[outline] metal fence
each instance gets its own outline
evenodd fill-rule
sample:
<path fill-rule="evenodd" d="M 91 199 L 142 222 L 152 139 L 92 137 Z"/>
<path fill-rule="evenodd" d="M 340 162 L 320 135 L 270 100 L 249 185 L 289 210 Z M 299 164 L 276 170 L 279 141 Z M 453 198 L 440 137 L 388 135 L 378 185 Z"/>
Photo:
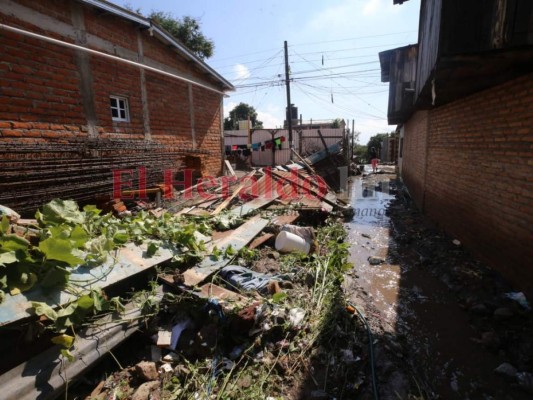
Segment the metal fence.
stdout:
<path fill-rule="evenodd" d="M 286 164 L 290 159 L 289 137 L 288 130 L 254 130 L 249 141 L 247 130 L 224 131 L 224 141 L 227 157 L 237 157 L 244 159 L 251 156 L 251 164 L 254 166 L 270 166 Z M 296 151 L 304 157 L 308 155 L 324 149 L 324 144 L 319 134 L 321 134 L 326 146 L 330 146 L 338 142 L 343 140 L 344 132 L 343 128 L 330 128 L 326 129 L 320 129 L 298 130 L 293 130 L 293 138 Z M 280 145 L 276 145 L 276 139 L 279 139 Z M 247 146 L 251 142 L 251 149 Z M 270 141 L 271 146 L 267 145 Z"/>

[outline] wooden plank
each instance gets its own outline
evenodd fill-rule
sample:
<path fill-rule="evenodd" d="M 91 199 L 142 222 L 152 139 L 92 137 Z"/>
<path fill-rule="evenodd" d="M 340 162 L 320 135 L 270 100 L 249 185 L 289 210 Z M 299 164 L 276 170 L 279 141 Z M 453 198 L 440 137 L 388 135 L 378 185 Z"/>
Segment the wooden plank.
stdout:
<path fill-rule="evenodd" d="M 236 176 L 235 172 L 232 167 L 229 161 L 227 160 L 225 160 L 225 163 L 226 167 L 230 173 L 231 176 Z"/>
<path fill-rule="evenodd" d="M 269 221 L 259 216 L 254 216 L 235 230 L 232 234 L 214 242 L 217 247 L 223 254 L 230 245 L 234 251 L 238 251 L 254 239 L 267 225 Z M 184 284 L 189 287 L 198 285 L 210 275 L 222 268 L 230 262 L 232 258 L 224 258 L 220 256 L 218 260 L 208 256 L 197 266 L 185 271 L 183 275 L 184 279 Z"/>
<path fill-rule="evenodd" d="M 266 233 L 261 236 L 256 238 L 252 241 L 248 247 L 250 249 L 254 249 L 258 247 L 273 237 L 274 237 L 274 234 L 270 233 Z"/>
<path fill-rule="evenodd" d="M 341 207 L 337 203 L 327 198 L 327 193 L 323 194 L 318 191 L 314 189 L 309 185 L 305 186 L 286 177 L 276 171 L 273 170 L 272 173 L 281 179 L 282 179 L 290 183 L 292 183 L 301 188 L 310 192 L 318 198 L 333 206 L 334 207 Z"/>
<path fill-rule="evenodd" d="M 235 188 L 231 196 L 230 196 L 221 203 L 211 214 L 212 216 L 217 215 L 228 206 L 231 201 L 235 198 L 242 189 L 246 183 L 246 179 L 244 178 L 251 177 L 254 173 L 255 175 L 255 171 L 252 171 L 243 178 L 241 183 Z"/>

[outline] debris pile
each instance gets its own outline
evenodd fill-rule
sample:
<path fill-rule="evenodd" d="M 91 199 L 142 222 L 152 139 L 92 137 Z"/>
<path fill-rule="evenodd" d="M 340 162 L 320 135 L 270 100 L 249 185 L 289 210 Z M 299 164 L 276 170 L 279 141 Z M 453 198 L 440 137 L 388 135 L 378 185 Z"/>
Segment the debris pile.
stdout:
<path fill-rule="evenodd" d="M 140 329 L 150 351 L 138 358 L 105 379 L 98 377 L 89 398 L 208 398 L 214 394 L 220 398 L 260 398 L 281 396 L 315 398 L 356 394 L 363 383 L 369 356 L 360 321 L 346 310 L 340 287 L 344 271 L 350 268 L 340 216 L 350 215 L 350 208 L 336 197 L 324 180 L 297 163 L 291 166 L 253 170 L 243 176 L 206 179 L 180 193 L 161 187 L 155 191 L 156 201 L 107 202 L 107 215 L 92 205 L 80 210 L 75 202 L 57 199 L 42 207 L 34 220 L 22 220 L 13 212 L 2 209 L 0 261 L 5 301 L 0 305 L 0 324 L 22 330 L 27 342 L 40 343 L 33 349 L 46 349 L 28 360 L 17 356 L 4 359 L 0 378 L 10 396 L 23 399 L 22 392 L 51 395 L 65 389 L 65 381 L 81 376 L 99 357 L 89 360 L 88 354 L 106 354 L 123 339 Z M 152 284 L 130 293 L 113 288 L 148 271 Z M 40 374 L 62 378 L 39 383 Z M 25 370 L 17 385 L 6 385 Z M 28 365 L 36 368 L 33 376 Z"/>

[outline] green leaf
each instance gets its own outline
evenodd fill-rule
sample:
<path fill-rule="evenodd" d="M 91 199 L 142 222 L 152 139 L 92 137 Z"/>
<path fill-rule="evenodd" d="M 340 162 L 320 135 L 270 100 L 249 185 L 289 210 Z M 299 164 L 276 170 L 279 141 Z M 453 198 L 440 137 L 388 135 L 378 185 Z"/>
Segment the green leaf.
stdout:
<path fill-rule="evenodd" d="M 73 362 L 75 358 L 74 357 L 71 352 L 67 349 L 61 349 L 60 351 L 61 355 L 68 359 L 69 362 Z"/>
<path fill-rule="evenodd" d="M 9 251 L 11 252 L 1 253 L 0 254 L 0 265 L 4 265 L 14 263 L 18 261 L 18 259 L 15 251 Z"/>
<path fill-rule="evenodd" d="M 97 311 L 102 311 L 104 307 L 104 304 L 105 300 L 101 295 L 101 294 L 96 291 L 92 291 L 91 294 L 93 300 L 94 308 Z"/>
<path fill-rule="evenodd" d="M 273 302 L 278 304 L 284 302 L 287 297 L 287 293 L 281 292 L 279 293 L 277 293 L 273 294 L 272 299 Z"/>
<path fill-rule="evenodd" d="M 96 216 L 100 214 L 103 211 L 99 209 L 94 205 L 87 205 L 83 207 L 83 211 L 90 215 L 93 215 Z"/>
<path fill-rule="evenodd" d="M 0 225 L 0 235 L 7 234 L 9 230 L 10 226 L 10 224 L 9 220 L 6 215 L 3 215 L 2 218 Z"/>
<path fill-rule="evenodd" d="M 83 213 L 79 211 L 77 203 L 71 200 L 65 200 L 55 199 L 42 207 L 41 211 L 36 214 L 36 219 L 43 225 L 58 225 L 62 223 L 66 223 L 70 225 L 82 224 L 86 221 Z"/>
<path fill-rule="evenodd" d="M 151 242 L 147 247 L 147 253 L 146 251 L 147 257 L 151 257 L 155 255 L 159 248 L 159 246 L 153 242 Z"/>
<path fill-rule="evenodd" d="M 94 303 L 94 300 L 88 295 L 82 295 L 77 301 L 78 307 L 83 308 L 81 309 L 87 310 L 93 307 Z"/>
<path fill-rule="evenodd" d="M 71 316 L 72 315 L 75 313 L 77 306 L 77 302 L 73 302 L 66 307 L 61 309 L 57 311 L 58 318 Z"/>
<path fill-rule="evenodd" d="M 19 236 L 12 234 L 8 235 L 0 236 L 0 252 L 7 252 L 17 250 L 27 250 L 30 245 L 29 241 Z"/>
<path fill-rule="evenodd" d="M 62 346 L 67 349 L 71 348 L 74 342 L 74 337 L 69 335 L 63 334 L 62 334 L 52 338 L 51 341 L 55 344 L 61 345 Z"/>
<path fill-rule="evenodd" d="M 45 303 L 41 302 L 32 302 L 32 306 L 35 310 L 35 312 L 38 316 L 42 316 L 42 315 L 46 316 L 49 320 L 56 321 L 58 317 L 58 316 L 54 309 Z"/>
<path fill-rule="evenodd" d="M 45 255 L 47 259 L 56 260 L 65 262 L 71 266 L 75 266 L 83 263 L 84 260 L 76 256 L 74 250 L 75 250 L 71 241 L 62 239 L 49 238 L 39 243 L 39 248 Z"/>
<path fill-rule="evenodd" d="M 75 226 L 70 235 L 70 238 L 74 243 L 77 248 L 82 248 L 85 244 L 90 238 L 89 236 L 83 227 L 78 225 L 79 226 Z"/>
<path fill-rule="evenodd" d="M 124 244 L 128 242 L 129 240 L 129 236 L 127 232 L 123 231 L 119 231 L 113 236 L 113 240 L 115 244 Z"/>
<path fill-rule="evenodd" d="M 42 278 L 40 283 L 43 288 L 64 287 L 68 283 L 68 279 L 71 274 L 66 270 L 58 266 L 52 265 L 48 270 Z"/>
<path fill-rule="evenodd" d="M 23 292 L 28 290 L 32 288 L 37 282 L 37 276 L 33 273 L 21 272 L 18 280 L 10 282 L 9 284 L 12 292 L 13 290 Z"/>
<path fill-rule="evenodd" d="M 0 275 L 0 291 L 7 288 L 8 287 L 7 280 L 7 275 Z"/>

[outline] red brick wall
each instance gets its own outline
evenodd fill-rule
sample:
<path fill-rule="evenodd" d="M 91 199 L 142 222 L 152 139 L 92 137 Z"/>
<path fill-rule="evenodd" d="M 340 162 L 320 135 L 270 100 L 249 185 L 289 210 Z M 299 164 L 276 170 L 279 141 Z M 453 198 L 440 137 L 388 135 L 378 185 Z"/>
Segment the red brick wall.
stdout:
<path fill-rule="evenodd" d="M 403 149 L 402 177 L 409 189 L 411 195 L 419 207 L 423 208 L 424 184 L 426 163 L 427 143 L 427 136 L 429 120 L 429 111 L 417 111 L 405 125 Z"/>
<path fill-rule="evenodd" d="M 533 73 L 432 110 L 429 114 L 429 130 L 425 187 L 424 210 L 446 230 L 479 257 L 498 269 L 522 289 L 533 295 L 533 268 L 531 264 L 533 255 Z M 404 170 L 419 170 L 420 164 L 413 168 L 413 158 L 407 156 L 413 149 L 405 147 Z M 406 125 L 406 141 L 412 133 L 407 130 L 415 127 L 416 115 Z M 417 174 L 418 181 L 405 179 L 408 185 L 423 186 L 424 180 Z M 423 142 L 422 131 L 418 131 L 416 142 Z"/>
<path fill-rule="evenodd" d="M 141 73 L 138 68 L 93 55 L 89 56 L 97 137 L 88 140 L 88 119 L 82 101 L 82 77 L 74 50 L 2 30 L 0 41 L 0 151 L 0 203 L 25 212 L 38 201 L 40 205 L 48 198 L 30 193 L 27 181 L 40 181 L 40 188 L 49 185 L 49 197 L 65 196 L 83 200 L 96 194 L 111 193 L 110 178 L 112 168 L 134 168 L 138 166 L 156 169 L 148 183 L 162 181 L 162 167 L 176 168 L 182 164 L 186 153 L 200 158 L 202 173 L 212 175 L 219 175 L 222 165 L 221 152 L 220 103 L 221 95 L 205 89 L 194 87 L 193 98 L 197 150 L 193 150 L 188 83 L 146 71 L 146 86 L 151 136 L 145 141 L 145 125 L 141 94 Z M 83 6 L 84 22 L 87 33 L 117 45 L 117 53 L 137 61 L 138 43 L 138 27 L 115 16 Z M 142 31 L 144 56 L 201 82 L 213 84 L 193 63 L 183 61 L 173 49 Z M 49 0 L 38 2 L 26 0 L 17 0 L 17 3 L 49 17 L 57 19 L 58 23 L 72 25 L 72 3 L 66 0 Z M 0 8 L 0 22 L 70 42 L 74 39 L 42 29 L 12 15 L 4 14 Z M 130 113 L 130 122 L 112 121 L 109 99 L 110 94 L 128 98 Z M 89 183 L 82 174 L 82 169 L 92 179 Z M 57 176 L 63 178 L 53 181 L 54 169 Z M 41 170 L 50 172 L 45 178 Z M 83 182 L 87 182 L 87 190 L 83 190 Z"/>

